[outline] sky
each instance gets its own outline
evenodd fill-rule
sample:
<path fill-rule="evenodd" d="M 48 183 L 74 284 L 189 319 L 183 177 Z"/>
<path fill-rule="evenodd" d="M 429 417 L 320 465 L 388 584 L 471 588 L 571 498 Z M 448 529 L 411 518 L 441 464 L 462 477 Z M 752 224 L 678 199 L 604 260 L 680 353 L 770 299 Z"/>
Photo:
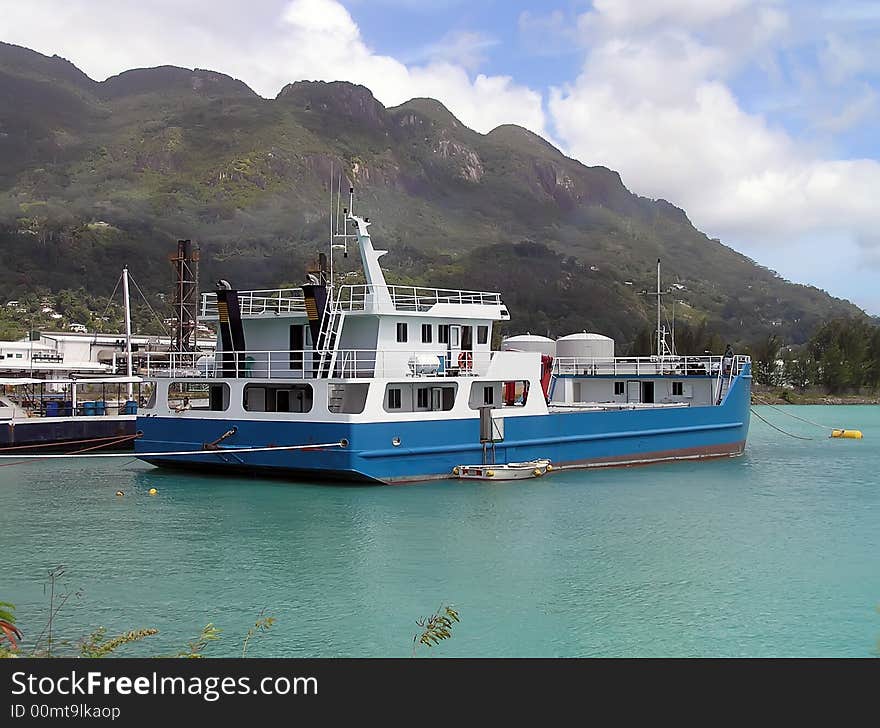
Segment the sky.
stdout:
<path fill-rule="evenodd" d="M 415 97 L 436 97 L 467 125 L 484 134 L 501 123 L 516 123 L 544 136 L 574 159 L 619 171 L 626 186 L 636 194 L 667 200 L 684 209 L 697 228 L 794 281 L 816 285 L 880 315 L 880 134 L 880 0 L 326 0 L 0 0 L 0 39 L 67 58 L 97 81 L 131 68 L 169 64 L 220 71 L 242 80 L 264 97 L 274 97 L 285 84 L 296 80 L 346 80 L 366 85 L 388 107 Z"/>

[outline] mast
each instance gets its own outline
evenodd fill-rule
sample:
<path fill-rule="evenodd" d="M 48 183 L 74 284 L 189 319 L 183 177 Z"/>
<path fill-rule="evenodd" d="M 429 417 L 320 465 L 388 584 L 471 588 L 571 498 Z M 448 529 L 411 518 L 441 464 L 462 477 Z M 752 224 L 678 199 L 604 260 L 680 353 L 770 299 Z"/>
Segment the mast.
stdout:
<path fill-rule="evenodd" d="M 662 339 L 661 320 L 661 270 L 661 261 L 659 257 L 657 260 L 657 322 L 657 352 L 658 356 L 662 357 L 664 348 Z"/>
<path fill-rule="evenodd" d="M 126 354 L 127 376 L 129 380 L 127 386 L 127 391 L 128 401 L 131 401 L 133 397 L 133 384 L 131 381 L 133 371 L 132 362 L 131 327 L 131 319 L 129 289 L 129 279 L 127 265 L 123 269 L 123 290 L 125 317 L 126 337 Z"/>

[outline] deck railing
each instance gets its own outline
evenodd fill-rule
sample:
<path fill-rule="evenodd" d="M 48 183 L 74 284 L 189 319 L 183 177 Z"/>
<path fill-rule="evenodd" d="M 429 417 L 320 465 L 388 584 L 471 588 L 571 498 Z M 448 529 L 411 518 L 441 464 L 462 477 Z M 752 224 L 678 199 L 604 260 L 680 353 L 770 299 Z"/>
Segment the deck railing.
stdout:
<path fill-rule="evenodd" d="M 397 311 L 426 311 L 438 304 L 501 306 L 500 293 L 462 290 L 429 288 L 410 286 L 379 286 L 360 284 L 340 286 L 335 292 L 338 309 L 346 312 L 365 310 L 385 291 Z M 302 313 L 306 310 L 301 288 L 285 288 L 283 289 L 247 291 L 239 291 L 239 306 L 243 317 L 258 316 L 267 314 Z M 216 293 L 203 293 L 201 303 L 201 318 L 218 317 Z"/>
<path fill-rule="evenodd" d="M 264 314 L 296 313 L 305 312 L 304 294 L 301 288 L 285 288 L 285 289 L 242 291 L 238 292 L 240 310 L 243 316 L 258 316 Z M 218 317 L 216 293 L 202 293 L 200 317 L 205 318 Z"/>
<path fill-rule="evenodd" d="M 709 376 L 716 377 L 722 372 L 725 365 L 723 356 L 701 356 L 661 357 L 651 357 L 622 357 L 600 358 L 578 357 L 559 357 L 554 360 L 553 373 L 560 376 L 646 376 L 650 375 L 671 376 Z M 730 370 L 723 373 L 735 376 L 750 359 L 748 356 L 738 355 L 733 358 Z"/>
<path fill-rule="evenodd" d="M 320 365 L 321 353 L 311 350 L 249 350 L 238 352 L 218 352 L 213 355 L 186 352 L 148 353 L 142 360 L 142 364 L 137 373 L 145 377 L 180 378 L 257 378 L 312 379 L 321 377 Z M 470 352 L 451 354 L 445 350 L 385 350 L 349 349 L 337 351 L 333 372 L 323 372 L 323 377 L 331 376 L 335 378 L 480 376 L 487 372 L 494 352 Z"/>

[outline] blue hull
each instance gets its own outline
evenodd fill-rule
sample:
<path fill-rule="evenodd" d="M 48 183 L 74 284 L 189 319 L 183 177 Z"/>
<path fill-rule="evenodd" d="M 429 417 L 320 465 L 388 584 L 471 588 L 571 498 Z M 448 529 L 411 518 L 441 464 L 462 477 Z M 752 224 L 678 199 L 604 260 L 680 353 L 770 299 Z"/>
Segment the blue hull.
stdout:
<path fill-rule="evenodd" d="M 478 419 L 351 423 L 178 418 L 172 417 L 139 417 L 137 427 L 144 434 L 136 443 L 136 453 L 200 450 L 235 425 L 238 431 L 211 454 L 142 458 L 147 462 L 168 467 L 281 476 L 311 480 L 320 479 L 393 483 L 450 477 L 454 466 L 482 462 Z M 496 445 L 497 463 L 549 458 L 555 466 L 584 467 L 639 464 L 689 458 L 698 459 L 741 454 L 745 446 L 749 426 L 750 372 L 747 366 L 734 381 L 721 406 L 560 413 L 505 417 L 505 441 Z M 317 450 L 235 453 L 235 448 L 296 445 L 337 442 L 347 440 L 347 447 Z"/>

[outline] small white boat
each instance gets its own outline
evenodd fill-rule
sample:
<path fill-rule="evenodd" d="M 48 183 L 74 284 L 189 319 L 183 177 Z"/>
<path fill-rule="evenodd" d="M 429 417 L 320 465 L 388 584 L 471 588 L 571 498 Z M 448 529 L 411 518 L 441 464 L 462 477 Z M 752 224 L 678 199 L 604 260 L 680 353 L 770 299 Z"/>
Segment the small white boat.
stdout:
<path fill-rule="evenodd" d="M 533 461 L 521 462 L 514 462 L 505 464 L 467 465 L 456 466 L 453 470 L 453 475 L 460 479 L 508 481 L 539 477 L 553 470 L 553 467 L 549 459 L 538 459 Z"/>

